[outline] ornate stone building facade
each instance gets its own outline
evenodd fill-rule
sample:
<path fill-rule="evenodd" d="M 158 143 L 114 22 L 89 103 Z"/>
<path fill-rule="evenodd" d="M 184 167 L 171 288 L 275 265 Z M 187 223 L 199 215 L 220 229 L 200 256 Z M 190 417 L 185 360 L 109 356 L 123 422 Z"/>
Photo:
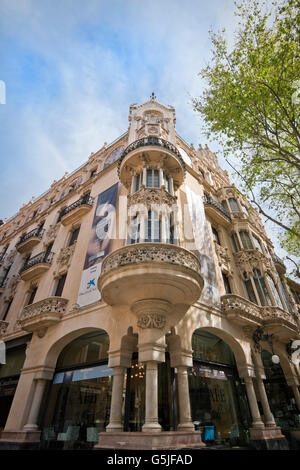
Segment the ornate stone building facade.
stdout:
<path fill-rule="evenodd" d="M 163 106 L 152 97 L 146 104 L 130 106 L 128 131 L 111 144 L 90 155 L 88 161 L 70 175 L 66 174 L 37 199 L 33 199 L 0 227 L 0 337 L 6 353 L 6 363 L 0 366 L 0 448 L 86 449 L 117 448 L 138 449 L 192 447 L 215 445 L 253 446 L 258 449 L 295 447 L 300 438 L 299 362 L 297 358 L 300 321 L 298 284 L 285 278 L 285 265 L 276 255 L 258 213 L 232 184 L 209 148 L 189 146 L 176 133 L 174 108 Z"/>

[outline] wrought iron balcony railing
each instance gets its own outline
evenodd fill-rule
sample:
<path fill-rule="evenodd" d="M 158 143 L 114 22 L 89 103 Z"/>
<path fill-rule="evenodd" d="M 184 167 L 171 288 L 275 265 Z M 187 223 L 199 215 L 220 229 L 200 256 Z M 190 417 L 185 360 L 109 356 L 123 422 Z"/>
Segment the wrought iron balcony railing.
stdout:
<path fill-rule="evenodd" d="M 33 237 L 37 237 L 42 238 L 42 237 L 44 233 L 44 229 L 42 229 L 38 227 L 27 233 L 23 235 L 20 239 L 16 244 L 16 246 L 17 246 L 29 239 Z"/>
<path fill-rule="evenodd" d="M 82 197 L 70 205 L 63 209 L 59 216 L 58 222 L 64 216 L 78 207 L 79 207 L 82 205 L 87 205 L 92 206 L 94 202 L 94 198 L 90 197 L 92 196 L 87 195 Z"/>
<path fill-rule="evenodd" d="M 158 146 L 162 148 L 166 149 L 172 152 L 180 162 L 185 172 L 186 168 L 184 161 L 180 153 L 176 147 L 172 143 L 161 138 L 155 137 L 144 137 L 133 142 L 128 146 L 124 150 L 119 160 L 118 167 L 118 173 L 120 177 L 120 168 L 123 160 L 127 154 L 134 150 L 141 147 L 148 146 Z"/>
<path fill-rule="evenodd" d="M 224 215 L 227 219 L 231 221 L 231 218 L 228 211 L 218 202 L 211 198 L 210 196 L 204 195 L 203 200 L 205 205 L 213 207 L 218 211 Z"/>
<path fill-rule="evenodd" d="M 20 272 L 21 273 L 26 270 L 32 267 L 37 264 L 42 263 L 51 264 L 53 260 L 54 254 L 53 252 L 47 253 L 47 251 L 44 251 L 31 258 L 27 261 L 26 262 L 21 269 Z"/>

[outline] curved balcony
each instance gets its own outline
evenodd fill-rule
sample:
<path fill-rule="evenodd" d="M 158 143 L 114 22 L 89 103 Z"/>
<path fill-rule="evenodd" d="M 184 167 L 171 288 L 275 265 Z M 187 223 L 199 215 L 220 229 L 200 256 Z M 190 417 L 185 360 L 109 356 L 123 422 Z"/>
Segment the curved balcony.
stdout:
<path fill-rule="evenodd" d="M 184 314 L 187 310 L 200 296 L 203 286 L 203 280 L 201 276 L 199 259 L 192 253 L 182 247 L 161 243 L 140 243 L 126 246 L 111 253 L 103 261 L 101 275 L 98 280 L 98 287 L 104 301 L 110 305 L 128 305 L 134 313 L 140 317 L 138 325 L 142 327 L 155 323 L 161 325 L 155 327 L 162 327 L 167 316 L 176 310 Z"/>
<path fill-rule="evenodd" d="M 61 318 L 65 312 L 68 299 L 53 296 L 34 303 L 26 306 L 23 310 L 19 319 L 19 321 L 21 328 L 29 332 L 40 331 L 44 330 L 60 321 Z"/>
<path fill-rule="evenodd" d="M 49 269 L 52 263 L 54 255 L 52 252 L 48 253 L 44 251 L 33 257 L 26 262 L 21 269 L 19 274 L 20 274 L 21 279 L 27 281 L 39 276 Z"/>
<path fill-rule="evenodd" d="M 205 195 L 204 195 L 203 199 L 205 211 L 208 216 L 209 216 L 215 221 L 221 225 L 225 227 L 230 227 L 231 223 L 231 218 L 228 211 L 217 201 L 216 201 L 209 196 Z"/>
<path fill-rule="evenodd" d="M 58 222 L 59 220 L 64 226 L 76 223 L 81 217 L 91 210 L 94 202 L 94 198 L 88 196 L 84 196 L 79 199 L 63 209 L 59 216 Z"/>
<path fill-rule="evenodd" d="M 38 227 L 29 232 L 22 236 L 16 245 L 16 248 L 20 254 L 21 253 L 30 252 L 35 246 L 39 244 L 42 238 L 44 233 L 44 229 L 41 229 Z"/>
<path fill-rule="evenodd" d="M 140 168 L 144 157 L 147 164 L 160 166 L 163 160 L 165 170 L 173 177 L 175 187 L 180 187 L 185 177 L 186 167 L 181 155 L 175 145 L 161 138 L 153 137 L 144 137 L 130 144 L 123 152 L 118 164 L 118 175 L 123 184 L 128 188 L 130 187 L 132 174 L 132 169 L 136 169 Z"/>
<path fill-rule="evenodd" d="M 265 327 L 265 330 L 267 333 L 274 334 L 281 340 L 286 342 L 300 337 L 299 332 L 298 326 L 296 320 L 293 315 L 287 312 L 276 306 L 267 306 L 261 307 L 263 318 L 263 323 Z"/>
<path fill-rule="evenodd" d="M 228 294 L 221 297 L 222 310 L 228 319 L 239 325 L 244 326 L 257 326 L 262 324 L 263 318 L 260 307 L 246 299 L 237 295 L 232 294 Z"/>

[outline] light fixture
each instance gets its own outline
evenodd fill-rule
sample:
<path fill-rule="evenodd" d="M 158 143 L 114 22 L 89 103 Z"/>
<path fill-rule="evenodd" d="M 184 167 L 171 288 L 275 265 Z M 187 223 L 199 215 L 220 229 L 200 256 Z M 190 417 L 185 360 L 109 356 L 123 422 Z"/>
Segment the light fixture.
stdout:
<path fill-rule="evenodd" d="M 272 351 L 272 355 L 271 359 L 273 363 L 274 364 L 278 364 L 280 363 L 280 359 L 278 355 L 274 354 L 273 345 L 273 341 L 274 335 L 272 334 L 268 334 L 264 333 L 263 327 L 259 327 L 254 331 L 253 335 L 254 347 L 255 351 L 256 351 L 261 353 L 262 349 L 261 345 L 260 344 L 261 341 L 267 341 Z"/>

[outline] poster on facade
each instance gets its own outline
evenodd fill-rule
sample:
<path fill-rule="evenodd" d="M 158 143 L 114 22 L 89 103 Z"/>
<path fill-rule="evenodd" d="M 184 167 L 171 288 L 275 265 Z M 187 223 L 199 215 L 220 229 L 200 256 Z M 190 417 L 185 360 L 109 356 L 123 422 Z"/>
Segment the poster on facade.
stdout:
<path fill-rule="evenodd" d="M 204 286 L 201 294 L 200 301 L 206 303 L 218 306 L 220 303 L 220 297 L 214 260 L 214 253 L 207 220 L 205 215 L 203 199 L 201 195 L 194 192 L 188 187 L 186 187 L 186 192 L 190 217 L 192 222 L 192 226 L 195 243 L 195 249 L 201 265 L 201 271 L 204 281 Z"/>
<path fill-rule="evenodd" d="M 118 188 L 118 183 L 98 195 L 95 213 L 93 221 L 91 233 L 87 251 L 80 285 L 77 303 L 80 307 L 88 305 L 101 299 L 100 293 L 97 287 L 97 282 L 101 272 L 102 261 L 109 251 L 110 243 L 112 235 L 115 230 L 115 213 Z"/>

